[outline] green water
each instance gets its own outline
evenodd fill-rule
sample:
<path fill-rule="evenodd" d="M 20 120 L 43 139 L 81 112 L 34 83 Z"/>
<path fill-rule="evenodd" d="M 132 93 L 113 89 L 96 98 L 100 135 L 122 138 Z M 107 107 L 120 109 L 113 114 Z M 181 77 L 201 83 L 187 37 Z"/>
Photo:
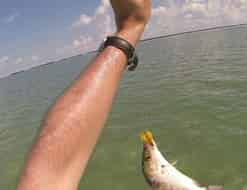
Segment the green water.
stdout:
<path fill-rule="evenodd" d="M 166 153 L 170 161 L 178 160 L 177 167 L 203 184 L 223 184 L 226 190 L 247 190 L 247 154 L 246 150 L 247 142 L 247 48 L 247 28 L 243 28 L 187 34 L 180 36 L 143 42 L 139 47 L 139 52 L 141 63 L 136 72 L 126 73 L 122 83 L 112 111 L 99 143 L 86 171 L 86 175 L 81 180 L 80 189 L 122 190 L 131 189 L 149 189 L 145 183 L 141 173 L 141 143 L 139 139 L 139 133 L 147 129 L 153 132 L 161 150 Z M 0 184 L 0 189 L 14 190 L 20 170 L 23 164 L 24 156 L 28 150 L 40 124 L 42 117 L 55 98 L 63 91 L 89 61 L 92 55 L 86 55 L 64 60 L 59 63 L 37 68 L 0 80 L 0 167 L 1 171 Z"/>

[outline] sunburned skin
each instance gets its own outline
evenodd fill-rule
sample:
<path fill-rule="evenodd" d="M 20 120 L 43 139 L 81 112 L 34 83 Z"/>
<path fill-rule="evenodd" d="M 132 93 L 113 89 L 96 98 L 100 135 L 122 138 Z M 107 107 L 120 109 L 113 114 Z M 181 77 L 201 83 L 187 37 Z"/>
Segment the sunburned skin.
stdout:
<path fill-rule="evenodd" d="M 143 173 L 145 178 L 147 182 L 153 190 L 223 190 L 223 186 L 216 186 L 202 187 L 196 182 L 176 169 L 174 166 L 176 164 L 170 164 L 159 151 L 157 146 L 153 138 L 152 133 L 148 131 L 149 132 L 144 132 L 141 136 L 143 143 L 143 154 L 142 163 Z"/>
<path fill-rule="evenodd" d="M 41 128 L 26 160 L 25 165 L 21 173 L 17 189 L 20 190 L 52 190 L 56 189 L 63 190 L 77 190 L 81 178 L 84 174 L 86 167 L 104 127 L 111 109 L 113 101 L 117 93 L 120 81 L 127 65 L 127 58 L 123 51 L 112 46 L 106 46 L 91 62 L 70 85 L 56 100 L 49 110 L 43 120 Z M 122 1 L 116 0 L 109 0 L 113 9 L 116 26 L 116 32 L 112 35 L 123 38 L 134 46 L 138 43 L 149 20 L 151 15 L 151 0 L 126 0 Z"/>

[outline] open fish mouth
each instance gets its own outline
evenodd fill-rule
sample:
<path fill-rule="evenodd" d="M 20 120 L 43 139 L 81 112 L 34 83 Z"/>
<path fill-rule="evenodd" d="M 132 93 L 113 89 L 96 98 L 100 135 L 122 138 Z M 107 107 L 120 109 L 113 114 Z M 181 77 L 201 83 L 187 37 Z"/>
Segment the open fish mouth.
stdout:
<path fill-rule="evenodd" d="M 219 185 L 213 185 L 206 187 L 201 186 L 193 179 L 184 174 L 175 168 L 175 163 L 169 163 L 159 150 L 154 139 L 152 134 L 149 130 L 140 134 L 141 139 L 143 143 L 142 164 L 142 169 L 146 182 L 150 185 L 153 190 L 179 190 L 183 189 L 196 190 L 224 190 L 223 186 Z"/>
<path fill-rule="evenodd" d="M 150 131 L 146 131 L 146 132 L 141 133 L 140 138 L 141 136 L 141 139 L 144 144 L 145 145 L 149 145 L 154 146 L 154 139 L 152 133 Z"/>

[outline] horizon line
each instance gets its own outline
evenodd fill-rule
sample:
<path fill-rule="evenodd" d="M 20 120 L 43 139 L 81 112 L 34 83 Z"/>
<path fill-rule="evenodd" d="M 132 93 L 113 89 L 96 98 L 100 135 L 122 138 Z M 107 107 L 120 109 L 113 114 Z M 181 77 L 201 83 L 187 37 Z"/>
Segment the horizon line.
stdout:
<path fill-rule="evenodd" d="M 160 35 L 152 37 L 150 37 L 140 40 L 139 44 L 143 42 L 149 41 L 157 39 L 166 38 L 187 34 L 201 32 L 211 31 L 214 30 L 223 29 L 225 30 L 230 29 L 234 27 L 234 29 L 238 27 L 245 26 L 247 26 L 247 23 L 239 23 L 241 24 L 226 25 L 210 27 L 200 29 L 190 30 L 182 32 L 173 33 L 169 34 Z M 99 50 L 95 49 L 97 50 L 93 50 L 77 55 L 84 55 L 97 52 Z M 75 56 L 70 56 L 73 57 Z"/>
<path fill-rule="evenodd" d="M 224 29 L 222 30 L 233 29 L 231 28 L 235 29 L 239 27 L 247 26 L 247 23 L 239 23 L 241 24 L 226 25 L 211 27 L 204 28 L 200 29 L 191 30 L 182 32 L 175 33 L 162 35 L 151 37 L 140 40 L 139 44 L 142 44 L 140 43 L 150 41 L 158 39 L 173 37 L 188 34 L 193 33 L 210 31 Z M 69 57 L 63 58 L 53 61 L 48 61 L 43 64 L 38 65 L 30 68 L 26 70 L 21 70 L 11 73 L 8 75 L 0 78 L 5 78 L 10 76 L 15 75 L 22 72 L 37 68 L 58 62 L 75 57 L 80 56 L 96 53 L 98 50 L 97 48 L 96 50 L 92 50 L 84 53 L 73 55 Z"/>

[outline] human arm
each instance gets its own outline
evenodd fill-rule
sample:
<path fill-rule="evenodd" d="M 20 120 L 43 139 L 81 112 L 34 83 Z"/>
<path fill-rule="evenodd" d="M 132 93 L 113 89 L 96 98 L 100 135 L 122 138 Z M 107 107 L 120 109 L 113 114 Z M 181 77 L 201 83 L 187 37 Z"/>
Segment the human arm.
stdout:
<path fill-rule="evenodd" d="M 18 190 L 44 190 L 75 190 L 86 167 L 88 161 L 109 113 L 115 95 L 118 87 L 118 84 L 125 69 L 127 60 L 125 55 L 121 50 L 110 46 L 105 48 L 79 76 L 64 93 L 61 97 L 59 97 L 48 113 L 43 122 L 41 131 L 29 155 L 18 186 Z M 123 1 L 115 0 L 111 1 L 116 17 L 117 31 L 115 35 L 125 39 L 134 45 L 138 42 L 143 32 L 150 15 L 150 0 L 127 0 Z"/>

